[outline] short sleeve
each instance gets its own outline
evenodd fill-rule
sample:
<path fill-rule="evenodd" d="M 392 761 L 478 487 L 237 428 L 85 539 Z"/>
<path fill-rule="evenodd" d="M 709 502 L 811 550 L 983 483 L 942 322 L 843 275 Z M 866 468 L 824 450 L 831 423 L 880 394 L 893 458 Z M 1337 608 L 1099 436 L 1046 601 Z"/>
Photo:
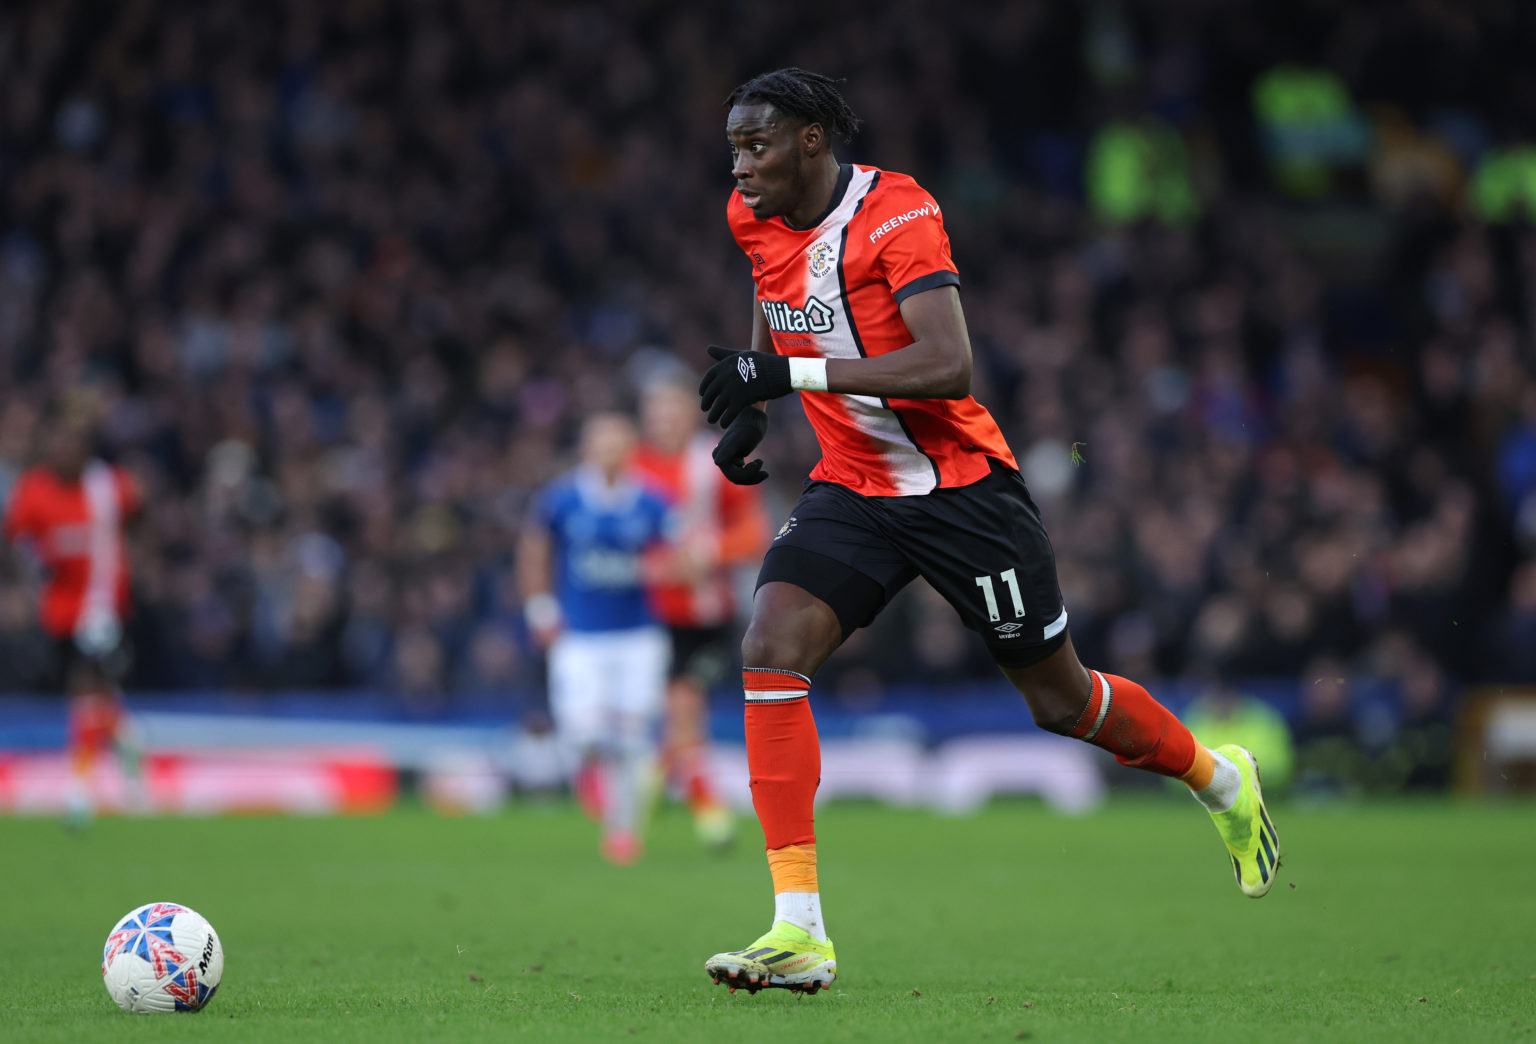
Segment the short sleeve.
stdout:
<path fill-rule="evenodd" d="M 895 208 L 887 207 L 876 211 L 875 218 L 881 221 L 869 232 L 877 247 L 875 268 L 889 286 L 897 303 L 914 294 L 946 285 L 959 286 L 960 280 L 951 256 L 950 245 L 939 206 L 925 193 L 919 191 L 906 196 Z"/>
<path fill-rule="evenodd" d="M 739 194 L 732 190 L 726 209 L 727 224 L 737 245 L 751 264 L 751 275 L 755 286 L 764 263 L 761 250 L 754 235 L 754 230 L 757 220 L 740 200 Z"/>
<path fill-rule="evenodd" d="M 562 487 L 558 482 L 544 487 L 534 499 L 531 507 L 529 524 L 535 528 L 552 533 L 556 528 L 562 505 Z"/>

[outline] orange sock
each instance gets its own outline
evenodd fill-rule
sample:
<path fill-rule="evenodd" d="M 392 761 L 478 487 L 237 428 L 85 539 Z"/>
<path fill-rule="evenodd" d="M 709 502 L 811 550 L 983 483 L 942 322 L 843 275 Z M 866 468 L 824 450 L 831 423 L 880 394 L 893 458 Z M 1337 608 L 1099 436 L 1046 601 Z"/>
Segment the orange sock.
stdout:
<path fill-rule="evenodd" d="M 1181 779 L 1204 772 L 1204 784 L 1209 785 L 1214 763 L 1209 752 L 1199 745 L 1187 728 L 1140 685 L 1122 677 L 1090 671 L 1094 686 L 1083 715 L 1068 735 L 1111 751 L 1122 764 Z M 1199 752 L 1206 754 L 1203 764 L 1198 757 Z"/>
<path fill-rule="evenodd" d="M 750 667 L 743 672 L 746 744 L 754 808 L 763 829 L 767 849 L 771 852 L 794 846 L 814 846 L 814 799 L 820 776 L 819 740 L 808 699 L 809 679 L 795 672 Z"/>
<path fill-rule="evenodd" d="M 118 700 L 111 693 L 91 693 L 71 698 L 68 709 L 68 734 L 70 748 L 84 751 L 88 762 L 96 752 L 105 750 L 113 741 L 119 729 L 121 712 Z"/>
<path fill-rule="evenodd" d="M 1200 743 L 1195 742 L 1195 760 L 1189 771 L 1179 777 L 1184 782 L 1193 790 L 1203 790 L 1211 784 L 1215 770 L 1215 761 L 1212 752 Z"/>
<path fill-rule="evenodd" d="M 816 849 L 814 844 L 804 845 L 793 845 L 767 852 L 767 857 L 773 880 L 775 894 L 787 892 L 819 892 L 817 876 Z"/>
<path fill-rule="evenodd" d="M 690 744 L 673 749 L 678 778 L 682 784 L 690 811 L 696 814 L 701 811 L 716 807 L 719 803 L 705 767 L 704 749 L 702 744 Z"/>
<path fill-rule="evenodd" d="M 94 748 L 72 740 L 67 748 L 67 759 L 70 770 L 76 780 L 83 783 L 89 781 L 91 777 L 95 755 Z"/>
<path fill-rule="evenodd" d="M 86 811 L 95 803 L 92 795 L 94 770 L 98 757 L 112 742 L 119 726 L 119 709 L 117 701 L 110 693 L 93 693 L 71 696 L 67 712 L 67 737 L 66 750 L 72 778 L 70 802 L 75 811 Z"/>

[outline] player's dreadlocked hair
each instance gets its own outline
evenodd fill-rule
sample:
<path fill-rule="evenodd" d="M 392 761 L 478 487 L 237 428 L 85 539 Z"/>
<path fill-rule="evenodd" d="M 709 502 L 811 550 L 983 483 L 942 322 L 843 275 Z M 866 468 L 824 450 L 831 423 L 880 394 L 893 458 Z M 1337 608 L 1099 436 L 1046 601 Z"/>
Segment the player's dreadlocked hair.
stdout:
<path fill-rule="evenodd" d="M 796 67 L 787 67 L 757 76 L 736 87 L 725 101 L 726 108 L 757 102 L 770 104 L 782 113 L 821 124 L 826 131 L 848 143 L 864 122 L 852 111 L 836 86 L 843 81 L 831 78 Z"/>

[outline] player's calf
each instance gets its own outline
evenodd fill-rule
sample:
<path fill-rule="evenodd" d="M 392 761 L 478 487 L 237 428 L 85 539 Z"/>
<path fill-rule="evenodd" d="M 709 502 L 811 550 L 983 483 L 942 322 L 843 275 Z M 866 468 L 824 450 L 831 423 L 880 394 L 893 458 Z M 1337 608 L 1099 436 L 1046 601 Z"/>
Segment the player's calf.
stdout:
<path fill-rule="evenodd" d="M 1229 746 L 1213 751 L 1199 743 L 1186 727 L 1136 682 L 1117 676 L 1089 670 L 1090 688 L 1085 702 L 1074 710 L 1071 689 L 1042 692 L 1038 686 L 1029 691 L 1031 711 L 1041 728 L 1095 745 L 1112 752 L 1122 764 L 1182 780 L 1213 817 L 1230 854 L 1239 885 L 1245 894 L 1255 898 L 1267 894 L 1279 864 L 1279 843 L 1264 807 L 1254 758 L 1241 748 Z"/>

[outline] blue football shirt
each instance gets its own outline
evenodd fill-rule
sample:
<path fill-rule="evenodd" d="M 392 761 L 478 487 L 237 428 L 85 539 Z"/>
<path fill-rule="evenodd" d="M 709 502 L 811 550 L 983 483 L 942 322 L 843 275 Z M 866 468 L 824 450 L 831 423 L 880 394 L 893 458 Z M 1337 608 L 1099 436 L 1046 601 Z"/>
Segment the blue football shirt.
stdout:
<path fill-rule="evenodd" d="M 554 593 L 564 614 L 566 626 L 575 632 L 630 629 L 654 623 L 641 577 L 642 551 L 666 537 L 670 510 L 667 503 L 628 476 L 609 488 L 595 469 L 580 467 L 549 483 L 539 498 L 536 509 L 539 524 L 547 528 L 552 538 L 554 566 Z"/>

